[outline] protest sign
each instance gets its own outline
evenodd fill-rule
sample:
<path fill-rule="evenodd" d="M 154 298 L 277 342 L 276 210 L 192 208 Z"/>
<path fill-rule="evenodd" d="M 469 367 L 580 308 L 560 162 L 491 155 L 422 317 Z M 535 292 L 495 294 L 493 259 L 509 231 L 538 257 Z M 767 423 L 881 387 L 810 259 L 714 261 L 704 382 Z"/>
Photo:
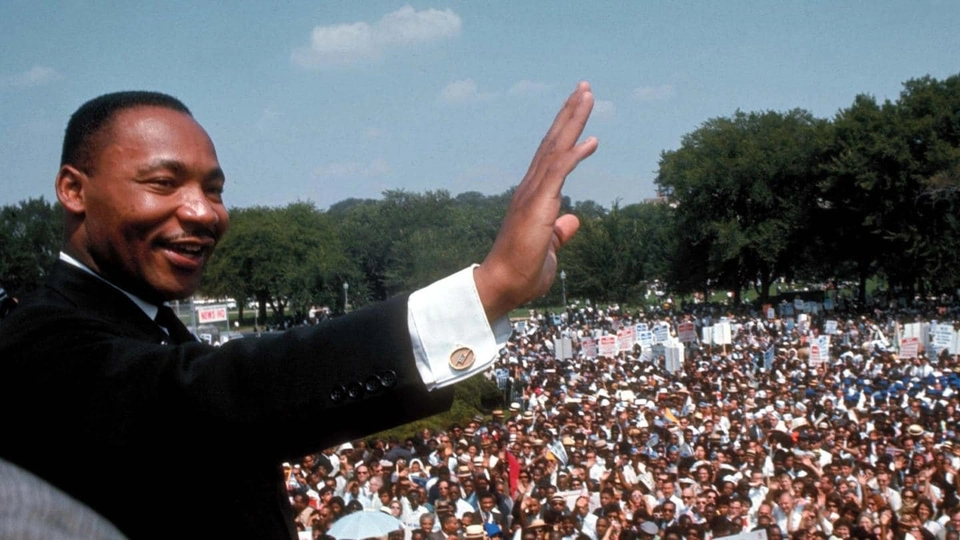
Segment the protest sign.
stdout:
<path fill-rule="evenodd" d="M 618 352 L 617 345 L 617 337 L 613 335 L 604 335 L 599 338 L 599 344 L 598 351 L 600 357 L 615 358 Z"/>
<path fill-rule="evenodd" d="M 678 325 L 678 336 L 681 342 L 696 342 L 697 340 L 696 330 L 695 326 L 693 322 L 685 322 Z"/>
<path fill-rule="evenodd" d="M 584 354 L 587 358 L 596 358 L 598 354 L 598 350 L 597 339 L 590 337 L 586 337 L 581 340 L 581 344 L 582 350 Z"/>
<path fill-rule="evenodd" d="M 621 328 L 617 333 L 619 351 L 628 351 L 632 350 L 636 339 L 635 332 L 635 328 L 631 326 Z"/>
<path fill-rule="evenodd" d="M 919 337 L 903 337 L 900 342 L 900 359 L 910 359 L 917 358 L 919 353 L 920 340 Z"/>
<path fill-rule="evenodd" d="M 666 323 L 656 323 L 653 328 L 654 339 L 655 343 L 664 343 L 668 340 L 670 336 L 669 329 L 669 325 Z"/>

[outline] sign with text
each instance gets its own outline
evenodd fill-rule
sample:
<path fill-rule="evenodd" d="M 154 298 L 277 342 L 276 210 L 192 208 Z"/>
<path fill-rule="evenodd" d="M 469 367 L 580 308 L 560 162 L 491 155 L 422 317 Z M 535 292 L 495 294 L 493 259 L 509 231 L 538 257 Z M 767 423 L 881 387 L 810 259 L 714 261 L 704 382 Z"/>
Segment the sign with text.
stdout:
<path fill-rule="evenodd" d="M 641 346 L 645 350 L 650 348 L 654 343 L 654 336 L 653 332 L 648 331 L 644 331 L 637 334 L 637 341 Z"/>
<path fill-rule="evenodd" d="M 958 333 L 954 331 L 951 323 L 939 323 L 934 330 L 933 335 L 933 346 L 939 351 L 944 349 L 948 349 L 950 354 L 957 354 L 960 349 L 958 346 Z"/>
<path fill-rule="evenodd" d="M 635 328 L 630 326 L 626 326 L 617 331 L 617 337 L 619 345 L 619 350 L 624 352 L 632 350 L 636 340 L 635 332 Z"/>
<path fill-rule="evenodd" d="M 613 335 L 604 335 L 599 338 L 599 344 L 598 351 L 600 357 L 615 358 L 617 355 L 617 337 Z"/>
<path fill-rule="evenodd" d="M 695 325 L 693 322 L 686 322 L 678 324 L 678 337 L 681 342 L 697 342 L 697 337 Z"/>
<path fill-rule="evenodd" d="M 657 343 L 664 343 L 670 338 L 669 325 L 666 323 L 658 323 L 653 327 L 654 338 Z"/>
<path fill-rule="evenodd" d="M 919 353 L 920 339 L 919 337 L 906 337 L 901 339 L 900 348 L 900 357 L 903 359 L 910 359 L 917 358 Z"/>
<path fill-rule="evenodd" d="M 198 307 L 197 312 L 198 324 L 205 324 L 217 322 L 228 321 L 227 308 L 224 304 L 219 306 Z"/>
<path fill-rule="evenodd" d="M 587 358 L 596 358 L 598 353 L 598 348 L 596 339 L 588 337 L 586 337 L 581 340 L 581 344 L 582 350 L 584 354 Z"/>

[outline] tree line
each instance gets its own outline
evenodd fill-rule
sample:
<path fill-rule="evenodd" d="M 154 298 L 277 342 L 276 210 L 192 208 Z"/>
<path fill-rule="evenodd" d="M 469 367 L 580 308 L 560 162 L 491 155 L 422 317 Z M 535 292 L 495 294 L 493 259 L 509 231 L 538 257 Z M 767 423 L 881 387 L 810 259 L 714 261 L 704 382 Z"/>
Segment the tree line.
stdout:
<path fill-rule="evenodd" d="M 862 299 L 868 278 L 878 277 L 904 297 L 955 292 L 960 286 L 960 75 L 939 80 L 927 76 L 905 82 L 898 100 L 882 102 L 863 94 L 829 120 L 817 118 L 806 110 L 742 112 L 708 120 L 681 139 L 679 148 L 661 153 L 656 181 L 659 198 L 643 203 L 605 207 L 593 201 L 563 201 L 562 211 L 579 215 L 582 230 L 559 255 L 567 280 L 557 282 L 545 302 L 558 305 L 563 285 L 569 297 L 626 303 L 641 298 L 655 280 L 665 291 L 678 295 L 732 290 L 738 303 L 742 291 L 753 288 L 764 301 L 772 283 L 780 279 L 827 283 L 854 282 Z M 323 211 L 306 201 L 279 207 L 232 208 L 231 231 L 222 241 L 208 269 L 201 292 L 206 295 L 237 298 L 239 307 L 253 301 L 260 317 L 302 317 L 311 306 L 328 305 L 336 311 L 411 291 L 482 259 L 495 236 L 512 194 L 451 193 L 443 191 L 386 191 L 381 199 L 346 199 Z M 0 209 L 0 285 L 19 295 L 39 285 L 58 251 L 62 218 L 58 206 L 42 199 L 33 199 Z"/>

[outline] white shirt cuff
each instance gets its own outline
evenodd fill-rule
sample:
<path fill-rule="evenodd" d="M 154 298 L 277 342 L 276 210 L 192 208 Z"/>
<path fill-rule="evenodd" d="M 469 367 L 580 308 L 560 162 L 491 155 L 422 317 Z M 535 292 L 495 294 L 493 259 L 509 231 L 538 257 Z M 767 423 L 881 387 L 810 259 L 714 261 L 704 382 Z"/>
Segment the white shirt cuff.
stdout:
<path fill-rule="evenodd" d="M 506 343 L 513 331 L 507 316 L 499 319 L 491 326 L 488 322 L 476 288 L 473 273 L 476 264 L 410 294 L 408 302 L 408 326 L 418 370 L 428 389 L 440 388 L 469 377 L 490 367 L 499 351 Z M 456 350 L 459 355 L 467 348 L 474 356 L 473 364 L 462 369 L 454 368 L 451 364 L 451 357 Z"/>

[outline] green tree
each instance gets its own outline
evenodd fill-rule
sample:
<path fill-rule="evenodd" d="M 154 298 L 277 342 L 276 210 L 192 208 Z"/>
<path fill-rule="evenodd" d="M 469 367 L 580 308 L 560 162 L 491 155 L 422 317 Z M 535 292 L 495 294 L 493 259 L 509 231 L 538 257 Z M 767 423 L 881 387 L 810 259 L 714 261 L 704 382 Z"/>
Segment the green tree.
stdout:
<path fill-rule="evenodd" d="M 629 205 L 622 208 L 616 202 L 609 211 L 590 205 L 585 206 L 588 215 L 577 215 L 581 220 L 581 229 L 560 255 L 561 266 L 568 274 L 568 290 L 570 294 L 625 303 L 637 297 L 647 281 L 664 277 L 666 260 L 673 249 L 670 231 L 670 207 L 661 203 L 648 203 Z"/>
<path fill-rule="evenodd" d="M 257 301 L 260 320 L 266 320 L 268 305 L 276 317 L 283 318 L 291 307 L 299 318 L 314 304 L 336 304 L 342 295 L 341 284 L 351 276 L 359 275 L 357 271 L 349 262 L 335 233 L 335 228 L 326 214 L 316 209 L 312 203 L 297 202 L 282 208 L 254 207 L 234 210 L 231 215 L 231 231 L 220 244 L 208 269 L 202 290 L 206 294 L 221 296 L 232 296 L 240 300 L 252 299 Z M 351 283 L 351 290 L 362 291 L 361 282 Z"/>
<path fill-rule="evenodd" d="M 833 121 L 833 137 L 822 190 L 824 202 L 823 222 L 835 224 L 830 261 L 850 260 L 860 284 L 859 295 L 864 300 L 866 279 L 878 273 L 907 298 L 912 298 L 917 290 L 952 290 L 958 283 L 957 272 L 958 197 L 951 176 L 960 163 L 960 78 L 953 76 L 942 82 L 928 77 L 907 81 L 898 101 L 879 104 L 871 96 L 859 95 L 850 107 L 841 111 Z"/>
<path fill-rule="evenodd" d="M 738 303 L 741 289 L 753 285 L 764 300 L 774 279 L 788 271 L 808 241 L 808 224 L 817 200 L 817 161 L 824 149 L 825 123 L 804 110 L 796 109 L 788 112 L 737 112 L 733 117 L 708 120 L 697 130 L 684 136 L 680 149 L 662 153 L 656 183 L 675 209 L 675 231 L 679 244 L 672 261 L 672 282 L 682 292 L 705 291 L 714 287 L 733 290 Z"/>
<path fill-rule="evenodd" d="M 62 240 L 63 230 L 63 213 L 59 204 L 47 202 L 43 197 L 36 199 L 31 198 L 16 205 L 8 205 L 0 209 L 0 284 L 15 296 L 20 296 L 40 286 L 45 278 L 47 272 L 57 259 Z"/>

